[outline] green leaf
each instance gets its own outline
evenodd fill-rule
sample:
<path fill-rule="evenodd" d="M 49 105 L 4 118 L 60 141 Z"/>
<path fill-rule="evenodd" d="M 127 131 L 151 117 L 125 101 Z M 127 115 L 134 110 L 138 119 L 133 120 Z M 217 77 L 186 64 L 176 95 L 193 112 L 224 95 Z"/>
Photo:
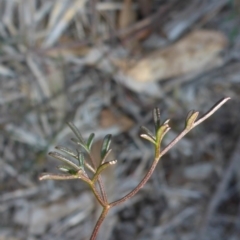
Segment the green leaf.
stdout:
<path fill-rule="evenodd" d="M 161 127 L 159 127 L 158 131 L 157 129 L 156 138 L 156 147 L 155 152 L 156 156 L 159 156 L 160 152 L 161 144 L 162 140 L 165 135 L 170 129 L 169 124 L 168 126 L 169 120 L 169 119 L 165 121 Z"/>
<path fill-rule="evenodd" d="M 141 137 L 153 143 L 154 144 L 156 144 L 156 140 L 154 136 L 151 131 L 144 126 L 141 126 L 141 130 L 144 132 L 141 134 L 140 135 Z"/>
<path fill-rule="evenodd" d="M 169 124 L 164 124 L 166 125 L 162 125 L 159 129 L 157 133 L 157 142 L 158 144 L 161 143 L 162 140 L 165 135 L 170 129 L 171 128 L 167 125 Z"/>
<path fill-rule="evenodd" d="M 105 157 L 105 156 L 109 150 L 110 145 L 111 143 L 111 139 L 112 135 L 110 134 L 109 134 L 105 136 L 103 142 L 101 152 L 101 159 L 104 159 Z"/>
<path fill-rule="evenodd" d="M 154 139 L 150 136 L 146 134 L 140 134 L 140 138 L 141 137 L 151 142 L 155 145 L 156 143 L 155 139 Z"/>
<path fill-rule="evenodd" d="M 76 139 L 75 138 L 71 138 L 71 142 L 72 141 L 77 144 L 81 146 L 85 151 L 89 153 L 89 150 L 87 146 Z"/>
<path fill-rule="evenodd" d="M 80 168 L 74 163 L 61 154 L 60 154 L 56 152 L 50 152 L 49 155 L 61 161 L 71 167 L 76 170 L 80 170 Z"/>
<path fill-rule="evenodd" d="M 69 168 L 60 166 L 59 165 L 58 169 L 63 172 L 67 172 L 68 173 L 69 172 Z"/>
<path fill-rule="evenodd" d="M 73 169 L 69 169 L 69 172 L 67 172 L 71 175 L 75 175 L 79 172 Z"/>
<path fill-rule="evenodd" d="M 74 169 L 69 168 L 65 166 L 62 166 L 58 167 L 59 170 L 63 172 L 69 173 L 69 174 L 73 175 L 77 174 L 78 171 Z"/>
<path fill-rule="evenodd" d="M 157 130 L 160 126 L 161 125 L 160 116 L 160 109 L 158 108 L 154 108 L 153 111 L 153 116 L 156 132 Z"/>
<path fill-rule="evenodd" d="M 85 142 L 80 132 L 74 124 L 70 122 L 67 122 L 68 125 L 76 136 L 80 143 L 81 143 L 85 145 Z"/>
<path fill-rule="evenodd" d="M 84 170 L 84 161 L 85 163 L 84 154 L 81 152 L 79 152 L 78 155 L 79 164 L 80 168 Z"/>
<path fill-rule="evenodd" d="M 88 149 L 89 149 L 90 152 L 92 146 L 95 134 L 93 133 L 91 133 L 87 141 L 87 145 L 86 143 Z"/>
<path fill-rule="evenodd" d="M 192 115 L 195 111 L 196 110 L 190 110 L 187 115 L 186 120 L 187 121 Z"/>
<path fill-rule="evenodd" d="M 76 159 L 78 159 L 78 157 L 75 152 L 74 152 L 71 150 L 65 147 L 61 146 L 56 146 L 55 148 L 63 152 L 68 154 Z"/>
<path fill-rule="evenodd" d="M 185 128 L 188 129 L 192 128 L 193 125 L 197 118 L 199 114 L 199 112 L 192 110 L 188 113 L 186 120 L 186 124 Z"/>
<path fill-rule="evenodd" d="M 106 169 L 108 166 L 113 165 L 117 163 L 117 160 L 111 160 L 113 161 L 109 161 L 104 163 L 99 166 L 96 172 L 93 177 L 92 182 L 94 183 L 98 178 L 98 177 L 104 169 Z"/>
<path fill-rule="evenodd" d="M 145 134 L 149 136 L 154 139 L 155 139 L 154 135 L 149 129 L 144 126 L 141 126 L 141 130 L 143 131 L 143 134 Z"/>
<path fill-rule="evenodd" d="M 109 149 L 101 160 L 101 161 L 100 165 L 106 162 L 106 160 L 110 154 L 112 150 L 113 149 Z"/>

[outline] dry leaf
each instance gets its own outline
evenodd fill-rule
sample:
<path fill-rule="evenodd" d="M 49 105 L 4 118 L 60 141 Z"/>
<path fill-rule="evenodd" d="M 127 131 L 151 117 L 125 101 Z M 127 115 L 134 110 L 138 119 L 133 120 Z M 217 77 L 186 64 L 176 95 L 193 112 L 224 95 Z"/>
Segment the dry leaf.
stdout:
<path fill-rule="evenodd" d="M 63 12 L 58 10 L 57 13 L 54 13 L 54 19 L 57 20 L 57 19 L 60 20 L 56 22 L 56 24 L 55 26 L 52 22 L 50 23 L 49 24 L 50 29 L 48 29 L 48 33 L 49 33 L 46 37 L 45 41 L 43 44 L 43 46 L 47 48 L 52 46 L 52 45 L 56 43 L 56 42 L 63 33 L 64 31 L 69 25 L 77 13 L 79 11 L 84 8 L 86 1 L 87 0 L 77 0 L 71 3 L 67 9 L 65 6 L 65 10 L 66 9 L 64 13 Z M 59 18 L 58 14 L 62 16 Z M 57 8 L 59 7 L 63 7 L 61 6 L 57 6 Z M 53 21 L 55 20 L 51 19 L 49 19 Z M 55 27 L 52 28 L 52 25 L 53 26 Z"/>
<path fill-rule="evenodd" d="M 115 61 L 116 65 L 120 68 L 122 75 L 125 75 L 128 80 L 132 79 L 134 81 L 143 83 L 156 81 L 180 76 L 191 73 L 208 70 L 217 66 L 219 66 L 223 63 L 223 59 L 218 55 L 227 45 L 227 39 L 221 32 L 206 30 L 196 30 L 178 42 L 162 50 L 155 51 L 155 52 L 134 63 L 134 61 L 128 60 Z"/>

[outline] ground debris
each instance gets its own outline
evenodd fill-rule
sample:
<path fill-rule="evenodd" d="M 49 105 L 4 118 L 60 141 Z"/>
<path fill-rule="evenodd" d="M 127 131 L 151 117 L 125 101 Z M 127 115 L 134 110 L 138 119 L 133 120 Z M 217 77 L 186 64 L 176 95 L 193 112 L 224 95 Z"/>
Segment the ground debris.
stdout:
<path fill-rule="evenodd" d="M 112 133 L 112 152 L 108 160 L 118 159 L 117 163 L 104 173 L 103 180 L 106 185 L 109 199 L 113 201 L 127 194 L 141 181 L 153 159 L 153 149 L 151 145 L 139 138 L 141 125 L 145 126 L 154 131 L 151 111 L 155 107 L 160 107 L 162 122 L 170 118 L 171 129 L 164 139 L 164 147 L 183 129 L 187 113 L 192 109 L 200 111 L 199 117 L 221 98 L 229 96 L 233 99 L 209 119 L 190 133 L 163 157 L 149 182 L 133 199 L 112 210 L 102 227 L 99 237 L 106 240 L 139 239 L 189 240 L 196 239 L 202 234 L 208 240 L 238 240 L 240 229 L 239 216 L 240 208 L 238 167 L 233 159 L 239 143 L 240 63 L 239 1 L 219 0 L 204 1 L 194 0 L 158 0 L 94 1 L 76 0 L 70 1 L 34 0 L 16 1 L 0 1 L 0 168 L 0 240 L 68 240 L 87 240 L 100 213 L 100 208 L 86 184 L 76 180 L 56 182 L 52 181 L 39 182 L 37 177 L 44 172 L 57 172 L 57 163 L 46 154 L 59 144 L 75 151 L 83 151 L 70 141 L 73 135 L 66 122 L 73 122 L 86 140 L 94 131 L 96 140 L 93 146 L 94 156 L 99 159 L 103 136 Z"/>

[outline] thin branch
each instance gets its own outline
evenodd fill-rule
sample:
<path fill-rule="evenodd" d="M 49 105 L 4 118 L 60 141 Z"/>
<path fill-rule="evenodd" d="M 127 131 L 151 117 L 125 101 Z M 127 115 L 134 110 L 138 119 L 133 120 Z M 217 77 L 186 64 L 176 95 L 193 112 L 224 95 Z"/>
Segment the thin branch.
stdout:
<path fill-rule="evenodd" d="M 78 178 L 81 179 L 89 185 L 95 196 L 98 201 L 102 207 L 104 207 L 108 204 L 107 203 L 103 201 L 95 186 L 93 181 L 87 177 L 85 176 L 85 172 L 81 171 L 79 171 L 78 174 Z"/>
<path fill-rule="evenodd" d="M 96 170 L 96 164 L 94 159 L 89 151 L 90 150 L 86 148 L 86 146 L 76 139 L 72 138 L 71 140 L 75 143 L 79 145 L 84 148 L 84 149 L 88 155 L 93 169 Z M 97 181 L 99 186 L 100 191 L 102 196 L 102 198 L 105 203 L 107 203 L 107 196 L 106 192 L 104 188 L 103 182 L 101 178 L 101 176 L 99 176 Z M 90 167 L 90 164 L 89 165 Z"/>
<path fill-rule="evenodd" d="M 65 180 L 76 179 L 79 177 L 76 175 L 64 175 L 47 173 L 43 173 L 39 178 L 40 181 L 45 180 Z"/>
<path fill-rule="evenodd" d="M 101 194 L 103 200 L 106 204 L 108 202 L 107 197 L 107 196 L 103 183 L 101 176 L 100 174 L 97 179 L 97 180 Z M 96 166 L 95 166 L 93 158 L 90 152 L 87 152 L 91 161 L 94 165 L 95 170 L 96 168 Z"/>
<path fill-rule="evenodd" d="M 105 206 L 107 207 L 104 207 L 100 216 L 96 224 L 91 236 L 90 240 L 95 240 L 96 238 L 101 225 L 106 217 L 107 214 L 110 208 L 110 206 Z"/>
<path fill-rule="evenodd" d="M 204 121 L 208 118 L 215 112 L 223 105 L 229 100 L 232 98 L 228 97 L 226 98 L 225 98 L 216 103 L 206 114 L 194 123 L 194 127 L 198 125 Z"/>
<path fill-rule="evenodd" d="M 149 170 L 145 176 L 135 189 L 132 190 L 132 191 L 122 198 L 113 202 L 109 204 L 111 208 L 112 207 L 116 206 L 124 202 L 132 197 L 144 186 L 151 176 L 157 165 L 159 157 L 156 157 L 152 164 L 151 168 Z"/>
<path fill-rule="evenodd" d="M 132 190 L 132 191 L 122 198 L 111 203 L 110 204 L 111 207 L 118 205 L 122 203 L 135 195 L 146 183 L 148 181 L 157 165 L 157 164 L 161 157 L 165 154 L 181 139 L 192 129 L 199 124 L 205 120 L 209 117 L 220 108 L 223 104 L 227 102 L 230 98 L 225 98 L 221 100 L 216 104 L 201 118 L 193 124 L 191 128 L 187 129 L 186 128 L 171 142 L 167 145 L 163 151 L 158 154 L 160 155 L 157 155 L 156 153 L 155 158 L 151 166 L 151 167 L 145 176 L 135 189 Z"/>
<path fill-rule="evenodd" d="M 93 192 L 96 198 L 102 207 L 105 207 L 106 206 L 106 202 L 104 202 L 96 189 L 93 183 L 90 184 L 91 189 Z"/>
<path fill-rule="evenodd" d="M 84 164 L 91 172 L 95 174 L 96 170 L 88 163 L 85 161 Z"/>
<path fill-rule="evenodd" d="M 224 104 L 229 100 L 230 100 L 230 97 L 228 97 L 221 100 L 217 103 L 202 117 L 194 123 L 192 127 L 188 129 L 184 129 L 173 141 L 169 143 L 161 153 L 160 156 L 161 157 L 165 154 L 181 139 L 191 130 L 198 125 L 208 118 L 215 112 Z"/>

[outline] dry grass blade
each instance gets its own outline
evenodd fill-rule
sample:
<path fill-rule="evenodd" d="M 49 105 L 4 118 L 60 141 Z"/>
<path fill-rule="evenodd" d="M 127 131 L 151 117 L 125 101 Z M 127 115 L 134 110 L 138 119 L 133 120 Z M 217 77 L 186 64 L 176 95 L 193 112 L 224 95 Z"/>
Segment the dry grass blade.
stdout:
<path fill-rule="evenodd" d="M 115 206 L 105 220 L 96 239 L 194 239 L 199 232 L 199 223 L 206 220 L 205 237 L 213 240 L 238 239 L 237 212 L 238 204 L 238 177 L 236 164 L 228 171 L 232 163 L 228 156 L 232 155 L 239 130 L 237 125 L 240 114 L 237 110 L 239 83 L 239 39 L 237 5 L 238 0 L 213 0 L 209 1 L 193 0 L 173 0 L 169 1 L 143 0 L 0 0 L 0 168 L 0 201 L 5 200 L 0 206 L 1 224 L 0 237 L 17 240 L 25 237 L 32 239 L 84 240 L 89 239 L 93 224 L 101 213 L 97 208 L 105 208 L 103 214 L 107 213 L 109 207 Z M 136 66 L 127 60 L 135 60 L 136 65 L 152 53 L 165 50 L 172 45 L 179 43 L 182 35 L 187 36 L 195 30 L 202 31 L 193 41 L 201 54 L 194 56 L 190 42 L 188 64 L 202 66 L 203 58 L 210 58 L 219 45 L 217 40 L 206 40 L 206 48 L 200 49 L 201 44 L 198 40 L 204 36 L 203 31 L 214 31 L 218 29 L 230 44 L 222 46 L 207 68 L 197 68 L 197 72 L 161 77 L 150 71 L 158 83 L 143 85 L 132 81 L 133 89 L 145 89 L 150 95 L 129 91 L 117 81 L 118 69 L 126 78 L 128 71 L 115 64 L 115 60 L 123 60 L 129 70 Z M 139 128 L 143 124 L 155 132 L 149 110 L 156 106 L 160 107 L 163 120 L 170 115 L 173 120 L 170 124 L 173 130 L 168 133 L 161 149 L 174 139 L 184 122 L 181 109 L 205 109 L 213 99 L 218 99 L 223 92 L 235 99 L 185 139 L 176 145 L 158 166 L 156 159 L 157 173 L 152 176 L 152 181 L 147 181 L 156 165 L 152 166 L 156 136 L 147 129 L 140 133 Z M 84 143 L 71 146 L 70 137 L 74 135 L 66 125 L 66 121 L 72 121 L 81 131 Z M 165 67 L 160 67 L 158 58 L 152 59 L 157 69 L 167 69 L 167 74 L 173 71 L 177 59 L 181 56 L 175 49 Z M 101 140 L 109 133 L 114 134 L 113 151 L 105 150 L 101 161 Z M 42 182 L 36 189 L 36 174 L 46 169 L 54 171 L 43 175 L 40 179 L 73 180 L 67 183 Z M 194 115 L 189 121 L 190 129 L 211 115 L 216 107 L 202 117 Z M 133 196 L 139 189 L 128 195 L 140 183 L 140 187 L 146 186 L 131 200 L 119 206 L 117 201 L 125 195 L 124 201 Z M 49 150 L 60 153 L 61 161 L 45 155 Z M 90 196 L 84 199 L 73 196 L 86 194 Z M 136 72 L 143 76 L 144 68 L 140 67 Z M 94 187 L 95 198 L 87 188 Z M 183 85 L 183 79 L 194 80 Z M 68 147 L 59 147 L 52 149 L 58 144 Z M 50 163 L 45 169 L 45 163 L 49 159 Z M 96 133 L 94 144 L 92 132 Z M 163 90 L 170 86 L 167 94 Z M 159 140 L 167 128 L 158 136 Z M 97 229 L 103 220 L 104 216 L 98 223 Z M 222 64 L 214 65 L 219 59 Z M 109 161 L 117 158 L 120 162 Z M 102 114 L 106 110 L 111 114 Z M 215 185 L 216 191 L 211 193 Z M 144 139 L 139 138 L 139 132 Z"/>
<path fill-rule="evenodd" d="M 51 30 L 52 32 L 53 27 L 57 25 L 58 21 L 59 21 L 61 16 L 64 12 L 64 8 L 65 10 L 67 6 L 69 1 L 67 0 L 63 0 L 61 1 L 56 1 L 53 7 L 52 8 L 49 19 L 47 27 L 47 31 L 50 33 Z"/>
<path fill-rule="evenodd" d="M 91 9 L 91 30 L 92 38 L 94 41 L 97 37 L 97 31 L 99 20 L 99 16 L 98 12 L 96 8 L 96 5 L 98 0 L 92 0 L 90 1 Z"/>
<path fill-rule="evenodd" d="M 51 47 L 52 45 L 56 43 L 56 42 L 70 23 L 74 17 L 76 13 L 82 9 L 84 7 L 86 0 L 75 0 L 75 2 L 69 6 L 67 10 L 64 13 L 61 18 L 56 25 L 49 34 L 43 44 L 43 47 L 48 48 L 46 47 Z"/>
<path fill-rule="evenodd" d="M 124 4 L 122 9 L 120 13 L 119 20 L 119 27 L 120 29 L 124 29 L 124 28 L 128 27 L 135 22 L 135 13 L 132 9 L 132 0 L 124 0 Z"/>
<path fill-rule="evenodd" d="M 4 14 L 2 18 L 2 21 L 7 28 L 11 35 L 16 35 L 17 31 L 16 27 L 14 25 L 14 13 L 16 9 L 15 10 L 16 5 L 16 1 L 12 0 L 7 0 L 9 1 L 5 1 L 5 5 L 6 3 L 4 10 Z"/>
<path fill-rule="evenodd" d="M 32 17 L 34 17 L 34 21 L 36 25 L 40 23 L 42 20 L 43 22 L 46 16 L 49 12 L 51 10 L 52 6 L 53 3 L 49 1 L 49 2 L 42 3 L 44 4 L 38 9 L 36 11 L 35 15 Z"/>
<path fill-rule="evenodd" d="M 17 33 L 21 36 L 22 40 L 22 41 L 25 45 L 26 46 L 33 46 L 35 43 L 35 27 L 34 18 L 36 6 L 36 0 L 20 0 L 18 3 L 19 24 L 19 33 Z"/>
<path fill-rule="evenodd" d="M 27 63 L 33 74 L 36 78 L 41 89 L 45 96 L 45 97 L 49 98 L 51 95 L 48 84 L 48 82 L 45 76 L 42 72 L 38 66 L 35 62 L 33 58 L 34 57 L 28 56 L 27 59 Z"/>

